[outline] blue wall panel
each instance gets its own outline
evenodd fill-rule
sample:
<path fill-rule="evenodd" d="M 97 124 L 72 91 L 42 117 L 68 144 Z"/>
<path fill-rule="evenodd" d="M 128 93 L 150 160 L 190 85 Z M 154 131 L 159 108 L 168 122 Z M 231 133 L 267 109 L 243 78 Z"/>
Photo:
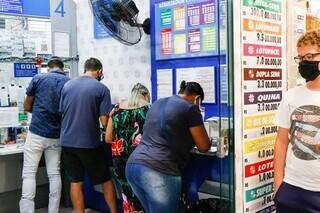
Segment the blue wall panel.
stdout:
<path fill-rule="evenodd" d="M 205 118 L 214 117 L 227 117 L 230 112 L 226 104 L 220 104 L 221 100 L 220 93 L 220 65 L 226 64 L 226 56 L 224 50 L 220 50 L 220 46 L 218 41 L 218 51 L 220 54 L 213 56 L 194 57 L 173 59 L 159 60 L 156 59 L 156 45 L 157 41 L 156 36 L 156 25 L 159 24 L 156 15 L 156 4 L 164 0 L 151 0 L 151 47 L 152 69 L 152 100 L 155 101 L 157 100 L 157 69 L 173 69 L 173 90 L 175 93 L 176 83 L 176 69 L 183 68 L 196 67 L 200 67 L 215 66 L 215 82 L 211 82 L 215 85 L 215 95 L 216 99 L 215 104 L 203 104 L 206 110 L 205 114 Z M 219 2 L 218 0 L 214 2 L 216 3 L 217 15 L 219 15 Z M 217 34 L 217 40 L 220 41 L 220 33 Z M 218 32 L 219 32 L 220 28 L 218 23 Z M 192 1 L 196 3 L 196 0 Z M 220 19 L 217 20 L 221 21 Z"/>
<path fill-rule="evenodd" d="M 0 8 L 5 8 L 4 10 L 0 11 L 0 13 L 15 15 L 22 15 L 40 17 L 50 18 L 50 0 L 5 0 L 0 2 Z"/>
<path fill-rule="evenodd" d="M 23 12 L 25 15 L 36 16 L 46 17 L 50 17 L 50 0 L 24 0 L 23 3 Z"/>

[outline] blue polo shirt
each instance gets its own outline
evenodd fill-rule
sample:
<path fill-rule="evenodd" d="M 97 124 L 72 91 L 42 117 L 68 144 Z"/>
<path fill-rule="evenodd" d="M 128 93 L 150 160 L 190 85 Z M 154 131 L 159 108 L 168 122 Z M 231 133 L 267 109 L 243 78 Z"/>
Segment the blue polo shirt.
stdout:
<path fill-rule="evenodd" d="M 84 76 L 77 78 L 70 81 L 64 86 L 61 97 L 60 106 L 60 110 L 62 114 L 62 122 L 60 142 L 63 147 L 80 148 L 92 149 L 98 147 L 101 140 L 100 128 L 100 124 L 99 120 L 100 116 L 107 116 L 112 109 L 110 93 L 109 89 L 104 85 L 95 79 L 88 76 Z"/>
<path fill-rule="evenodd" d="M 64 85 L 69 79 L 62 70 L 54 70 L 47 74 L 40 74 L 35 76 L 31 81 L 27 89 L 26 94 L 28 96 L 35 96 L 32 112 L 32 118 L 29 130 L 33 133 L 46 138 L 50 138 L 55 139 L 59 138 L 60 134 L 61 118 L 59 111 L 59 102 L 62 89 Z"/>

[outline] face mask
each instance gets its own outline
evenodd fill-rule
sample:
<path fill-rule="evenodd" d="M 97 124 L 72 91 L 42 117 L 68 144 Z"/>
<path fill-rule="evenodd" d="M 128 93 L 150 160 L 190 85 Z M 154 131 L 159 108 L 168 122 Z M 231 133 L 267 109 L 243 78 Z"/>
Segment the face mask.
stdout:
<path fill-rule="evenodd" d="M 198 95 L 195 99 L 194 104 L 198 106 L 199 111 L 201 114 L 204 121 L 205 118 L 205 108 L 201 106 L 201 97 L 199 96 Z"/>
<path fill-rule="evenodd" d="M 194 99 L 194 104 L 200 107 L 201 105 L 200 96 L 196 96 L 195 101 Z"/>
<path fill-rule="evenodd" d="M 299 63 L 299 72 L 302 77 L 308 82 L 308 81 L 312 81 L 314 80 L 320 75 L 319 66 L 320 61 L 303 61 Z"/>
<path fill-rule="evenodd" d="M 104 75 L 100 75 L 97 80 L 100 81 L 104 79 Z"/>
<path fill-rule="evenodd" d="M 103 80 L 104 78 L 104 76 L 102 72 L 98 73 L 100 74 L 97 79 L 99 81 Z"/>
<path fill-rule="evenodd" d="M 199 111 L 201 111 L 201 100 L 200 96 L 196 96 L 194 103 L 196 105 L 199 107 Z"/>

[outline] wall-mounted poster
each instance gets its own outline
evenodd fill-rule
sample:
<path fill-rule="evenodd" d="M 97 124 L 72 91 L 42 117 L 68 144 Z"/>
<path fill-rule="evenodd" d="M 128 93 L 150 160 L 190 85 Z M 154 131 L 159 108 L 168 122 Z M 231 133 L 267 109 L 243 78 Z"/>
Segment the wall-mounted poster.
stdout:
<path fill-rule="evenodd" d="M 286 14 L 285 1 L 281 0 L 242 0 L 241 20 L 242 24 L 242 62 L 243 92 L 242 96 L 243 100 L 243 156 L 244 160 L 243 164 L 244 174 L 244 212 L 251 213 L 274 212 L 275 208 L 272 197 L 274 192 L 273 183 L 274 172 L 273 171 L 273 163 L 274 145 L 277 131 L 277 127 L 273 123 L 276 113 L 283 96 L 283 92 L 286 87 L 286 78 L 285 74 L 286 64 L 286 24 L 285 20 Z"/>
<path fill-rule="evenodd" d="M 158 99 L 168 97 L 173 95 L 173 77 L 172 79 L 173 74 L 173 70 L 171 69 L 158 69 L 157 72 L 157 97 Z"/>
<path fill-rule="evenodd" d="M 183 80 L 187 82 L 198 82 L 202 87 L 204 91 L 204 98 L 203 103 L 214 103 L 216 102 L 215 93 L 216 92 L 215 85 L 215 67 L 211 66 L 209 67 L 200 67 L 182 68 L 176 69 L 176 93 L 178 93 L 180 85 L 180 84 Z"/>
<path fill-rule="evenodd" d="M 156 43 L 156 60 L 168 59 L 183 58 L 209 56 L 218 55 L 218 23 L 217 0 L 172 0 L 170 1 L 165 1 L 155 4 L 155 17 L 156 22 L 155 27 L 156 33 L 155 37 Z"/>
<path fill-rule="evenodd" d="M 1 107 L 0 110 L 0 118 L 1 116 L 0 123 L 0 128 L 11 127 L 13 127 L 19 125 L 19 108 L 17 107 Z"/>

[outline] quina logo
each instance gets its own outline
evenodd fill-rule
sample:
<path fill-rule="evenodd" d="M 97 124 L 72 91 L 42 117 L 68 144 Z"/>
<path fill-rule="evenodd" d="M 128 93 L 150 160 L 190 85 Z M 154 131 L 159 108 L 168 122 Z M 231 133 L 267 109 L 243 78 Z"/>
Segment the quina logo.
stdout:
<path fill-rule="evenodd" d="M 281 100 L 281 96 L 278 92 L 277 94 L 262 94 L 258 96 L 258 100 L 259 102 L 266 101 L 279 101 Z"/>
<path fill-rule="evenodd" d="M 249 97 L 249 101 L 250 103 L 254 103 L 255 99 L 255 96 L 252 94 L 250 94 Z"/>

